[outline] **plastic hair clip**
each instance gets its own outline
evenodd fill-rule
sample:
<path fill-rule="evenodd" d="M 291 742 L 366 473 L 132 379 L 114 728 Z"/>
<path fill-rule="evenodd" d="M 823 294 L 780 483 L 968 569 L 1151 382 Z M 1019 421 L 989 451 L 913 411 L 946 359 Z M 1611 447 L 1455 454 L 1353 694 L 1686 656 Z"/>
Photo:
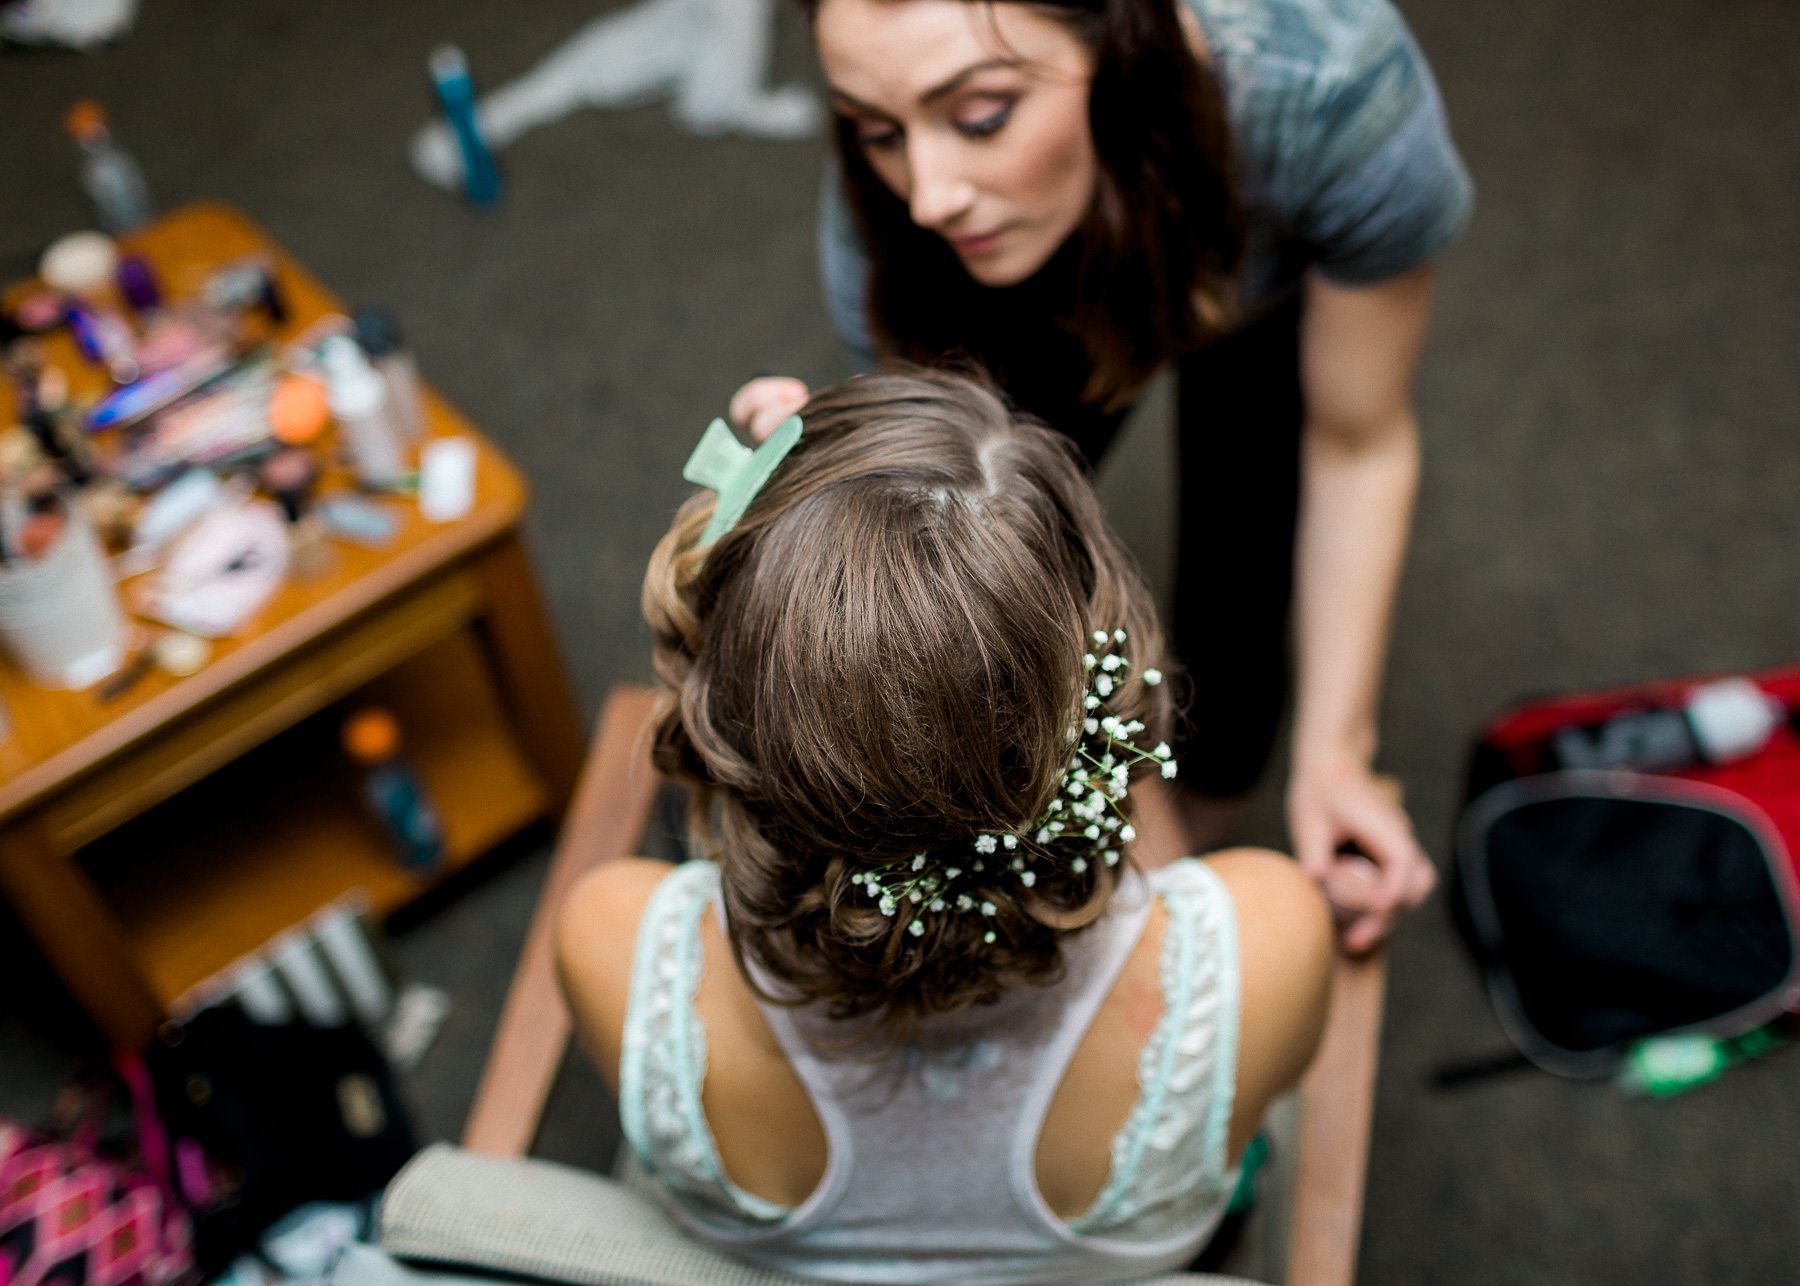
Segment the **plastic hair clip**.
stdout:
<path fill-rule="evenodd" d="M 709 545 L 729 531 L 801 437 L 802 420 L 798 415 L 789 417 L 765 442 L 753 450 L 740 443 L 722 418 L 711 422 L 683 468 L 682 477 L 696 485 L 715 490 L 719 495 L 711 518 L 702 536 L 701 545 Z"/>

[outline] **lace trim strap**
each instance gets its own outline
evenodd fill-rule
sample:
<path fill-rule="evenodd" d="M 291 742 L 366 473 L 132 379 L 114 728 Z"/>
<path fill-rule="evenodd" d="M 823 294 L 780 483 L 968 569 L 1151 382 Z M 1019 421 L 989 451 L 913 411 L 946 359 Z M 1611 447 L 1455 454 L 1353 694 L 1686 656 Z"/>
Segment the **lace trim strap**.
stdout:
<path fill-rule="evenodd" d="M 1138 1069 L 1139 1099 L 1113 1142 L 1109 1179 L 1089 1211 L 1069 1226 L 1078 1234 L 1150 1239 L 1177 1234 L 1229 1197 L 1233 1179 L 1227 1167 L 1226 1144 L 1235 1087 L 1239 994 L 1238 957 L 1235 910 L 1222 880 L 1198 859 L 1184 859 L 1149 875 L 1152 890 L 1163 900 L 1168 917 L 1159 963 L 1164 1012 L 1141 1054 Z"/>
<path fill-rule="evenodd" d="M 705 960 L 699 927 L 718 890 L 718 870 L 710 861 L 691 861 L 677 868 L 658 885 L 644 911 L 636 940 L 620 1068 L 620 1115 L 624 1133 L 645 1171 L 661 1182 L 690 1213 L 705 1220 L 740 1227 L 763 1227 L 786 1216 L 788 1209 L 743 1190 L 727 1178 L 701 1104 L 707 1056 L 706 1033 L 693 1007 Z"/>

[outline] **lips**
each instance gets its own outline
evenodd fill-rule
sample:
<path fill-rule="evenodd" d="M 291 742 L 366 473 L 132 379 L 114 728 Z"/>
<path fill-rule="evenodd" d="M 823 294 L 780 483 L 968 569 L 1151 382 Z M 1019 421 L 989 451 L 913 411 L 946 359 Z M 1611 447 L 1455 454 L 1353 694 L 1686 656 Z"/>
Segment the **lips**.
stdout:
<path fill-rule="evenodd" d="M 989 232 L 972 236 L 951 238 L 951 243 L 959 254 L 965 256 L 979 256 L 990 252 L 997 248 L 1006 229 L 1002 227 Z"/>

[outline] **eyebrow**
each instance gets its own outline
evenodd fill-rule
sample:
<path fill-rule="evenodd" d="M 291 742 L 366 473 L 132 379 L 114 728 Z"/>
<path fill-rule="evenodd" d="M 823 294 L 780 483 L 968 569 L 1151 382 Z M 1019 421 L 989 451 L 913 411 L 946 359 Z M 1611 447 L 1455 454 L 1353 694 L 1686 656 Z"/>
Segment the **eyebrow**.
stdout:
<path fill-rule="evenodd" d="M 994 58 L 968 66 L 942 82 L 926 90 L 919 98 L 920 105 L 928 104 L 953 93 L 971 76 L 984 70 L 1019 66 L 1018 59 Z M 833 86 L 830 90 L 831 95 L 854 107 L 881 116 L 887 113 Z"/>

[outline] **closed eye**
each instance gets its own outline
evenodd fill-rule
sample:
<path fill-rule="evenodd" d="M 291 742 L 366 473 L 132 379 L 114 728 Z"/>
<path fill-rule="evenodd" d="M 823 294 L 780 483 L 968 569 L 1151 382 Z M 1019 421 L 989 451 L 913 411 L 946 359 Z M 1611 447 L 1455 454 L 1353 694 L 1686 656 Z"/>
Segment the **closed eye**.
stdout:
<path fill-rule="evenodd" d="M 985 138 L 997 133 L 1009 120 L 1015 104 L 1009 102 L 996 111 L 974 120 L 958 121 L 955 126 L 960 133 L 973 138 Z"/>
<path fill-rule="evenodd" d="M 858 126 L 856 130 L 856 141 L 863 149 L 880 151 L 891 149 L 899 144 L 902 138 L 902 131 L 896 127 L 872 127 Z"/>

